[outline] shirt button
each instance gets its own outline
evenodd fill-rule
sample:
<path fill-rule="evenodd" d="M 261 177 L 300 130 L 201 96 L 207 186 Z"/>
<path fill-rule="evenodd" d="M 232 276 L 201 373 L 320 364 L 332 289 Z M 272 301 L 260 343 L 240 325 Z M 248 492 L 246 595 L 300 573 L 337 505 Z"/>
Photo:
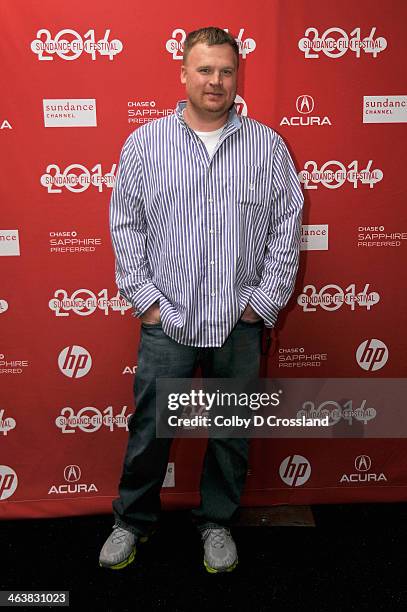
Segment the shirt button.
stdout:
<path fill-rule="evenodd" d="M 214 265 L 215 263 L 215 262 L 213 259 L 211 262 L 210 260 L 210 265 Z"/>
<path fill-rule="evenodd" d="M 209 198 L 208 201 L 209 203 L 213 203 L 213 199 L 211 198 Z"/>
<path fill-rule="evenodd" d="M 214 292 L 212 292 L 211 295 L 213 297 L 215 297 L 216 293 Z"/>
<path fill-rule="evenodd" d="M 209 233 L 212 234 L 214 234 L 214 230 L 212 228 Z"/>

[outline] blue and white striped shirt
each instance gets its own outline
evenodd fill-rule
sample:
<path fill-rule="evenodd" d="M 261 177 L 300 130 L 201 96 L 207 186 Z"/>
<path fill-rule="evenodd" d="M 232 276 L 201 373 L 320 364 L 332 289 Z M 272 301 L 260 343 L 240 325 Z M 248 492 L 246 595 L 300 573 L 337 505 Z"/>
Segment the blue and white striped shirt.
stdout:
<path fill-rule="evenodd" d="M 121 294 L 134 306 L 138 317 L 158 300 L 163 331 L 177 342 L 191 346 L 216 347 L 223 344 L 248 304 L 263 318 L 267 327 L 273 327 L 280 309 L 285 306 L 292 293 L 298 264 L 303 197 L 293 162 L 281 137 L 270 128 L 252 119 L 238 116 L 233 106 L 214 153 L 210 158 L 204 143 L 184 121 L 182 114 L 186 102 L 178 103 L 175 114 L 144 125 L 133 132 L 124 143 L 110 206 L 111 235 L 116 257 L 116 280 Z"/>

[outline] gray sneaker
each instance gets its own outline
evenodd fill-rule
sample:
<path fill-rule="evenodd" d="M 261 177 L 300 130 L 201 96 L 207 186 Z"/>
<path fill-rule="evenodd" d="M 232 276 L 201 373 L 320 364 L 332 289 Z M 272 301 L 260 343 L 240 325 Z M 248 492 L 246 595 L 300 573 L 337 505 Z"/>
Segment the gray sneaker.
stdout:
<path fill-rule="evenodd" d="M 201 532 L 201 536 L 204 543 L 204 563 L 205 567 L 209 573 L 230 572 L 236 567 L 238 560 L 236 546 L 229 530 L 225 528 L 207 528 Z"/>
<path fill-rule="evenodd" d="M 103 546 L 99 558 L 99 566 L 114 569 L 121 569 L 133 562 L 136 552 L 136 543 L 141 542 L 145 542 L 148 540 L 148 536 L 137 537 L 132 533 L 114 524 L 113 530 Z"/>

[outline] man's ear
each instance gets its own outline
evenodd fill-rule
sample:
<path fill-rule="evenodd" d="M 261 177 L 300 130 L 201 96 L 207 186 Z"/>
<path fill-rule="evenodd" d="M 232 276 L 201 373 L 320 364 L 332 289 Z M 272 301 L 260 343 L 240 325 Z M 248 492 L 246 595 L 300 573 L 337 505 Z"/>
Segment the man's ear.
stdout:
<path fill-rule="evenodd" d="M 186 68 L 183 64 L 181 67 L 180 79 L 182 84 L 185 84 L 186 82 Z"/>

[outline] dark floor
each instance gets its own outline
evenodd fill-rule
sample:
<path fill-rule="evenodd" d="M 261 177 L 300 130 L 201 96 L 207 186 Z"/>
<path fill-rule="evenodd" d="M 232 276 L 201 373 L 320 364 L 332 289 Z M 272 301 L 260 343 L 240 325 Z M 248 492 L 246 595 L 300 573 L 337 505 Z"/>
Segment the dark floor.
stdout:
<path fill-rule="evenodd" d="M 98 567 L 98 551 L 111 530 L 112 518 L 108 515 L 55 519 L 0 522 L 1 552 L 0 588 L 4 590 L 70 590 L 70 608 L 111 612 L 168 610 L 176 612 L 232 610 L 247 612 L 289 610 L 304 611 L 348 611 L 407 610 L 407 504 L 359 504 L 312 506 L 316 527 L 236 527 L 233 532 L 239 553 L 239 566 L 231 574 L 209 575 L 203 567 L 200 541 L 185 512 L 164 513 L 161 527 L 148 543 L 139 548 L 135 562 L 124 570 L 113 571 Z"/>

